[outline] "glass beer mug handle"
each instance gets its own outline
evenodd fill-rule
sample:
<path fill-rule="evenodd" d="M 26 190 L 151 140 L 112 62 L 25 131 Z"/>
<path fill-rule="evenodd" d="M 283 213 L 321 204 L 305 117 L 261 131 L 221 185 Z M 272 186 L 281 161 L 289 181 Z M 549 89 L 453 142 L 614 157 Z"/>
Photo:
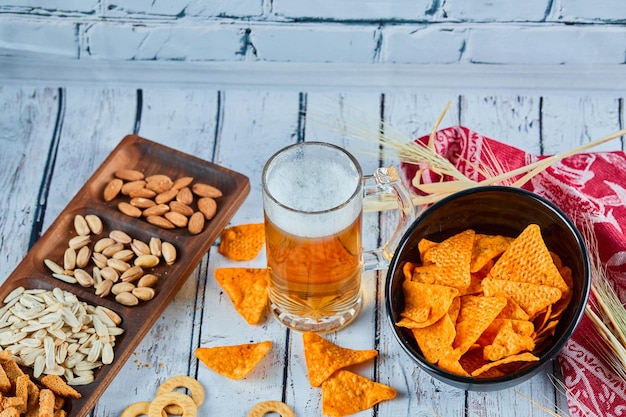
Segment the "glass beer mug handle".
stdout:
<path fill-rule="evenodd" d="M 401 181 L 398 171 L 395 167 L 383 167 L 377 169 L 373 176 L 364 177 L 364 196 L 369 197 L 381 194 L 390 194 L 394 196 L 398 203 L 399 215 L 399 221 L 395 230 L 388 240 L 378 249 L 363 251 L 363 267 L 365 271 L 383 269 L 388 267 L 394 252 L 400 240 L 410 224 L 412 224 L 416 217 L 417 210 L 412 201 L 411 194 Z"/>

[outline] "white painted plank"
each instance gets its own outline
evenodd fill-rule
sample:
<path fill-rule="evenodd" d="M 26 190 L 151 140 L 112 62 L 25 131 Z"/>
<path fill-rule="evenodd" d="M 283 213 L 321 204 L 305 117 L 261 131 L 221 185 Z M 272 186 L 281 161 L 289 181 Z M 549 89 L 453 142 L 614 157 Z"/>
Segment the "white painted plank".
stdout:
<path fill-rule="evenodd" d="M 367 139 L 377 138 L 379 129 L 380 94 L 355 92 L 342 94 L 307 93 L 306 111 L 307 119 L 305 141 L 320 141 L 332 143 L 345 149 L 356 157 L 365 175 L 372 175 L 380 165 L 378 144 Z M 356 350 L 379 349 L 376 343 L 377 327 L 377 315 L 381 313 L 377 282 L 379 274 L 374 271 L 367 271 L 362 274 L 363 307 L 356 319 L 346 327 L 322 337 L 340 346 Z M 308 404 L 307 415 L 315 415 L 321 413 L 321 389 L 308 387 L 308 389 L 289 390 L 290 397 L 295 404 Z M 363 246 L 365 250 L 375 249 L 379 243 L 380 230 L 378 215 L 374 213 L 364 214 L 363 223 Z M 295 381 L 303 381 L 305 388 L 308 383 L 306 368 L 303 362 L 303 346 L 301 336 L 293 332 L 292 349 L 300 353 L 290 369 L 290 377 Z M 353 372 L 370 379 L 376 379 L 376 365 L 386 353 L 379 350 L 378 358 L 351 368 Z M 355 414 L 355 416 L 369 416 L 374 412 L 370 409 Z"/>
<path fill-rule="evenodd" d="M 216 120 L 218 115 L 218 91 L 210 89 L 181 89 L 162 88 L 158 89 L 146 89 L 139 92 L 142 100 L 141 117 L 138 133 L 141 136 L 154 141 L 208 161 L 213 161 L 214 153 Z"/>
<path fill-rule="evenodd" d="M 49 201 L 44 220 L 44 229 L 48 227 L 107 156 L 134 124 L 135 92 L 123 89 L 81 88 L 69 88 L 63 90 L 64 98 L 62 128 L 54 170 L 50 184 Z M 111 399 L 121 397 L 121 391 L 125 396 L 133 390 L 115 391 L 120 388 L 126 388 L 117 379 L 104 394 L 103 413 L 97 410 L 93 416 L 108 415 L 112 407 L 116 414 L 120 412 L 125 403 Z"/>
<path fill-rule="evenodd" d="M 391 324 L 385 314 L 381 312 L 379 320 L 381 350 L 386 351 L 386 356 L 381 360 L 379 373 L 382 382 L 395 387 L 398 392 L 397 398 L 392 401 L 381 403 L 379 407 L 379 415 L 391 416 L 410 415 L 427 415 L 464 416 L 465 396 L 464 391 L 453 388 L 435 380 L 417 367 L 404 351 L 393 335 Z M 401 140 L 409 141 L 430 133 L 436 121 L 450 100 L 452 106 L 441 127 L 457 124 L 455 119 L 458 114 L 456 107 L 458 101 L 455 96 L 444 94 L 420 94 L 410 91 L 400 93 L 389 93 L 385 95 L 385 131 Z M 379 293 L 384 296 L 385 275 L 379 282 Z M 387 158 L 398 160 L 393 153 Z M 381 309 L 385 304 L 381 302 Z M 387 223 L 383 228 L 388 227 Z"/>
<path fill-rule="evenodd" d="M 198 364 L 198 379 L 209 391 L 205 415 L 245 415 L 254 404 L 267 400 L 282 400 L 284 387 L 283 375 L 291 357 L 284 355 L 288 346 L 287 331 L 268 314 L 264 322 L 253 326 L 246 323 L 235 310 L 229 298 L 214 279 L 214 269 L 222 267 L 265 267 L 264 250 L 254 261 L 238 262 L 228 260 L 218 253 L 215 246 L 209 256 L 201 324 L 199 326 L 200 346 L 230 345 L 271 340 L 274 347 L 249 376 L 240 380 L 230 380 L 215 373 L 202 364 Z M 241 209 L 235 215 L 230 224 L 254 223 L 263 221 L 260 184 L 261 170 L 265 161 L 276 151 L 286 145 L 295 142 L 297 134 L 298 104 L 298 94 L 293 92 L 279 93 L 228 91 L 221 98 L 216 161 L 226 167 L 237 170 L 250 178 L 251 192 Z"/>
<path fill-rule="evenodd" d="M 201 299 L 197 299 L 198 288 L 203 288 L 205 284 L 207 261 L 206 256 L 185 283 L 134 353 L 133 359 L 120 371 L 115 381 L 104 394 L 96 409 L 96 416 L 117 415 L 126 406 L 134 402 L 150 400 L 156 395 L 156 388 L 165 380 L 176 375 L 185 375 L 196 376 L 197 361 L 194 356 L 194 349 L 197 345 L 199 313 Z M 192 90 L 159 89 L 142 91 L 128 90 L 135 97 L 140 97 L 141 109 L 138 135 L 175 149 L 210 161 L 213 156 L 213 139 L 214 121 L 217 110 L 215 99 L 217 92 L 205 91 L 197 94 Z M 126 398 L 123 402 L 114 400 L 118 398 Z M 130 115 L 135 115 L 134 108 Z M 133 101 L 133 107 L 138 102 Z M 201 407 L 200 412 L 206 412 Z"/>
<path fill-rule="evenodd" d="M 4 280 L 15 268 L 27 252 L 32 228 L 35 218 L 38 202 L 38 195 L 45 169 L 48 152 L 53 140 L 59 100 L 58 90 L 50 88 L 24 88 L 4 86 L 0 88 L 0 249 L 1 256 L 0 269 L 0 282 Z"/>
<path fill-rule="evenodd" d="M 537 155 L 541 153 L 540 134 L 540 98 L 536 96 L 517 96 L 513 95 L 493 96 L 472 95 L 463 97 L 461 107 L 461 124 L 480 134 Z"/>
<path fill-rule="evenodd" d="M 567 150 L 603 137 L 621 129 L 620 122 L 620 108 L 618 98 L 609 97 L 569 96 L 552 95 L 544 97 L 542 111 L 542 136 L 544 143 L 544 154 L 552 154 Z M 606 151 L 622 149 L 623 143 L 619 140 L 614 140 L 594 148 L 590 151 Z"/>
<path fill-rule="evenodd" d="M 64 90 L 65 103 L 61 136 L 49 194 L 50 198 L 45 215 L 44 229 L 48 227 L 124 136 L 133 130 L 135 111 L 135 91 L 124 89 L 80 88 L 69 88 Z"/>

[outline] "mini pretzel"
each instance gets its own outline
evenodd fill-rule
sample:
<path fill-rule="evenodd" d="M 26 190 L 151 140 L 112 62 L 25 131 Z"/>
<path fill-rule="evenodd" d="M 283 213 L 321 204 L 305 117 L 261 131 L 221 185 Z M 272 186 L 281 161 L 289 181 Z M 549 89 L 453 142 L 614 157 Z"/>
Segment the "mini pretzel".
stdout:
<path fill-rule="evenodd" d="M 148 416 L 148 409 L 151 402 L 145 401 L 141 401 L 132 404 L 125 408 L 119 417 L 133 417 Z M 161 411 L 161 417 L 168 417 L 165 411 Z"/>
<path fill-rule="evenodd" d="M 286 404 L 282 402 L 278 401 L 266 401 L 256 404 L 250 411 L 247 417 L 261 417 L 268 413 L 273 412 L 279 413 L 281 417 L 296 417 L 293 409 Z"/>
<path fill-rule="evenodd" d="M 177 388 L 185 388 L 189 390 L 191 398 L 198 409 L 204 401 L 205 392 L 203 386 L 195 379 L 191 377 L 182 375 L 184 376 L 176 376 L 168 379 L 159 386 L 157 390 L 157 395 L 166 394 L 164 393 L 172 392 Z M 177 405 L 171 405 L 165 408 L 167 414 L 179 415 L 183 412 Z"/>
<path fill-rule="evenodd" d="M 169 405 L 178 405 L 181 409 L 183 413 L 179 414 L 183 417 L 197 417 L 197 407 L 193 400 L 187 395 L 177 392 L 171 392 L 159 395 L 151 401 L 148 410 L 148 417 L 160 417 L 165 408 Z"/>

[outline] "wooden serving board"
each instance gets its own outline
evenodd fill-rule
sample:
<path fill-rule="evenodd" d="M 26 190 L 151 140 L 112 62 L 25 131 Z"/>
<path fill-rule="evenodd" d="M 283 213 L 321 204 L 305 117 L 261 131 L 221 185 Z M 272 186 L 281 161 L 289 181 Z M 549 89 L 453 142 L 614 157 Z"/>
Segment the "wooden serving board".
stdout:
<path fill-rule="evenodd" d="M 0 288 L 0 301 L 16 287 L 52 289 L 57 287 L 75 294 L 82 301 L 95 306 L 101 305 L 115 311 L 122 319 L 123 335 L 117 336 L 114 348 L 115 358 L 112 364 L 103 366 L 95 371 L 94 383 L 74 387 L 83 395 L 80 399 L 70 400 L 66 409 L 72 417 L 87 415 L 143 338 L 190 275 L 243 203 L 250 191 L 249 179 L 244 175 L 134 135 L 127 135 L 117 146 L 73 198 L 6 280 Z M 104 231 L 92 240 L 107 236 L 110 230 L 122 230 L 132 237 L 147 242 L 154 236 L 171 243 L 177 248 L 177 261 L 169 267 L 163 263 L 146 271 L 153 273 L 159 277 L 154 298 L 131 307 L 124 306 L 116 302 L 112 294 L 104 298 L 95 295 L 95 288 L 84 288 L 77 284 L 69 284 L 52 277 L 50 270 L 44 265 L 44 259 L 49 258 L 62 265 L 63 255 L 70 239 L 76 235 L 73 223 L 76 214 L 96 214 L 103 220 Z M 217 199 L 217 213 L 212 219 L 206 222 L 203 231 L 196 235 L 190 234 L 186 228 L 167 230 L 151 225 L 142 218 L 132 218 L 118 211 L 116 203 L 129 200 L 126 196 L 119 196 L 109 203 L 103 200 L 103 189 L 118 169 L 130 168 L 142 171 L 145 175 L 164 174 L 173 179 L 185 176 L 193 177 L 194 181 L 213 185 L 222 191 L 223 195 Z"/>

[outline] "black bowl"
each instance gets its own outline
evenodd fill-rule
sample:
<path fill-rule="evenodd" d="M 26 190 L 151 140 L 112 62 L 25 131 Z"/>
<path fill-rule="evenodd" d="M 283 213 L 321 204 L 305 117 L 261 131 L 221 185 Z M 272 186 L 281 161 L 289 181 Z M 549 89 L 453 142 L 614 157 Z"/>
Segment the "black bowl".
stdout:
<path fill-rule="evenodd" d="M 553 359 L 571 336 L 582 317 L 589 295 L 591 282 L 589 260 L 584 241 L 572 220 L 555 205 L 546 199 L 528 191 L 510 187 L 490 186 L 476 188 L 454 194 L 430 206 L 419 216 L 402 238 L 394 254 L 387 274 L 385 291 L 387 315 L 394 333 L 401 346 L 419 367 L 435 378 L 457 388 L 476 391 L 491 391 L 509 388 L 534 376 L 545 363 Z M 417 243 L 423 238 L 440 241 L 465 230 L 472 229 L 477 233 L 494 234 L 516 237 L 531 223 L 538 224 L 547 247 L 561 258 L 564 264 L 572 269 L 573 293 L 571 300 L 551 338 L 534 353 L 541 359 L 527 365 L 514 373 L 499 377 L 489 378 L 465 377 L 447 372 L 426 361 L 410 331 L 396 325 L 404 308 L 404 297 L 402 289 L 403 275 L 403 265 L 407 262 L 421 262 Z"/>

